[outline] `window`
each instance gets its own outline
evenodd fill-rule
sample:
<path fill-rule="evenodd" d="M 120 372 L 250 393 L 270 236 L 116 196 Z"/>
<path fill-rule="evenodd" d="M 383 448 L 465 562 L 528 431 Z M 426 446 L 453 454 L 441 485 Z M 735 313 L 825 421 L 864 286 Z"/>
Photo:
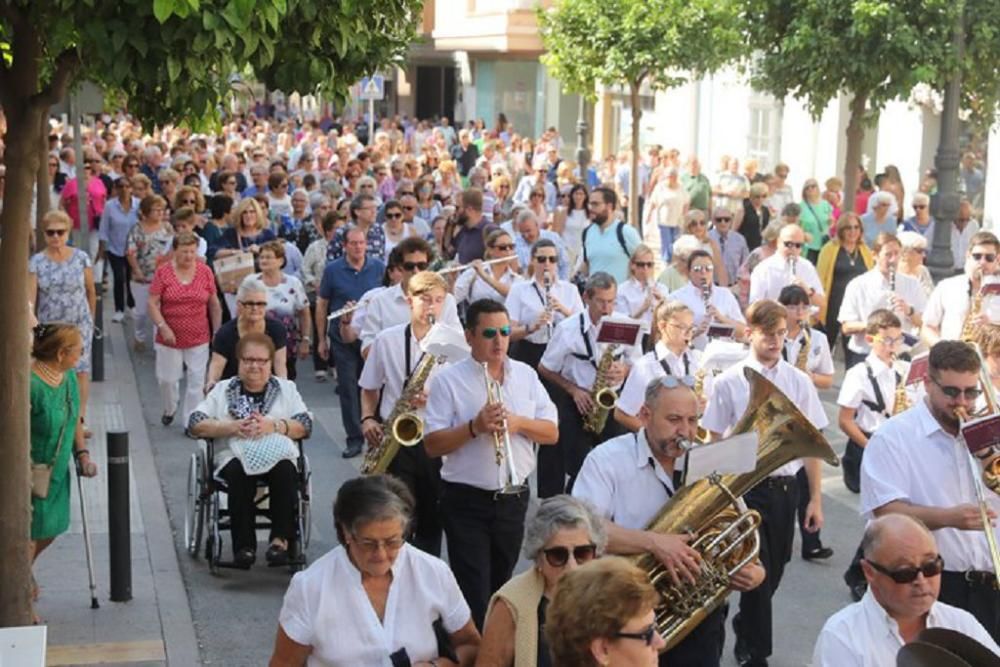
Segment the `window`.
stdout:
<path fill-rule="evenodd" d="M 779 102 L 767 96 L 754 94 L 751 98 L 749 108 L 750 113 L 747 142 L 747 157 L 757 160 L 760 173 L 768 173 L 776 163 L 780 154 L 781 124 L 782 109 Z"/>

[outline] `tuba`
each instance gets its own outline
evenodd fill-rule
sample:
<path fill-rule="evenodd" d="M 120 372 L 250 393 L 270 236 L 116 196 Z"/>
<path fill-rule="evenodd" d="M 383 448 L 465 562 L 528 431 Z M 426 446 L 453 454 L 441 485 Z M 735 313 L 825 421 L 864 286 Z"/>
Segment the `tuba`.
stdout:
<path fill-rule="evenodd" d="M 703 559 L 699 580 L 695 585 L 685 581 L 676 586 L 661 563 L 651 553 L 633 557 L 633 561 L 647 573 L 652 583 L 662 597 L 656 611 L 656 626 L 666 642 L 666 650 L 673 648 L 726 599 L 730 592 L 729 577 L 757 558 L 759 547 L 758 527 L 761 519 L 757 512 L 742 509 L 737 500 L 780 466 L 799 458 L 820 458 L 833 465 L 839 465 L 839 460 L 822 433 L 811 424 L 792 401 L 759 373 L 749 368 L 743 371 L 751 386 L 750 400 L 744 414 L 734 428 L 733 435 L 756 430 L 759 437 L 756 468 L 751 473 L 714 475 L 679 489 L 650 523 L 646 530 L 664 534 L 694 534 L 690 547 L 699 551 Z"/>
<path fill-rule="evenodd" d="M 614 355 L 617 345 L 609 343 L 598 364 L 596 377 L 590 395 L 593 406 L 590 412 L 584 416 L 584 430 L 598 435 L 604 430 L 610 410 L 614 407 L 618 399 L 617 392 L 608 385 L 607 375 L 614 360 Z"/>

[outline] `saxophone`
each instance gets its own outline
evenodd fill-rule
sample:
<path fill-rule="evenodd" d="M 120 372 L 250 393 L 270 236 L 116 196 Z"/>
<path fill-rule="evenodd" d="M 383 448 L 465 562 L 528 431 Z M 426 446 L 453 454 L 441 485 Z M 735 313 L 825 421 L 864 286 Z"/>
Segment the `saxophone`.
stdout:
<path fill-rule="evenodd" d="M 607 376 L 614 359 L 614 354 L 617 344 L 609 344 L 598 363 L 595 381 L 590 393 L 590 397 L 594 407 L 584 418 L 584 430 L 598 435 L 603 431 L 610 411 L 618 400 L 617 392 L 609 386 Z"/>
<path fill-rule="evenodd" d="M 902 375 L 900 380 L 896 385 L 894 396 L 894 402 L 892 414 L 894 416 L 903 412 L 911 407 L 911 404 L 906 389 L 906 377 Z M 895 355 L 893 355 L 893 366 L 895 361 Z"/>
<path fill-rule="evenodd" d="M 981 289 L 973 295 L 971 299 L 969 308 L 963 323 L 960 340 L 967 343 L 976 341 L 977 337 L 975 322 L 981 311 L 983 298 Z M 971 289 L 971 280 L 970 282 L 970 291 Z"/>
<path fill-rule="evenodd" d="M 443 358 L 425 354 L 409 379 L 386 421 L 386 428 L 378 447 L 369 447 L 360 470 L 365 475 L 385 473 L 401 446 L 408 447 L 417 445 L 423 438 L 423 421 L 417 413 L 414 404 L 416 396 L 421 392 L 435 365 L 443 361 Z"/>
<path fill-rule="evenodd" d="M 807 366 L 808 357 L 811 347 L 811 333 L 808 320 L 801 320 L 800 327 L 803 333 L 803 340 L 797 355 L 795 366 L 802 371 L 808 373 Z"/>

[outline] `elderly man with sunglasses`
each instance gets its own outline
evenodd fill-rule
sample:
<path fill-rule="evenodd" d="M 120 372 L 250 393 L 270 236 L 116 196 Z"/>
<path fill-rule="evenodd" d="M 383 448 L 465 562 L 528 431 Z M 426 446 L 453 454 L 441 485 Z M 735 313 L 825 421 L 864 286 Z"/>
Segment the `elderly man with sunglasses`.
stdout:
<path fill-rule="evenodd" d="M 777 300 L 782 289 L 789 284 L 796 284 L 803 288 L 808 294 L 812 305 L 822 308 L 827 299 L 816 269 L 812 264 L 801 257 L 805 243 L 805 234 L 800 226 L 789 224 L 781 228 L 777 244 L 777 251 L 755 267 L 750 277 L 749 304 L 764 299 Z"/>
<path fill-rule="evenodd" d="M 608 536 L 607 553 L 619 555 L 653 554 L 665 567 L 669 577 L 675 581 L 695 581 L 701 570 L 701 554 L 688 545 L 692 536 L 665 534 L 644 530 L 649 523 L 685 482 L 685 445 L 694 439 L 699 419 L 699 404 L 693 390 L 694 377 L 667 375 L 647 383 L 644 403 L 638 414 L 642 428 L 636 433 L 628 433 L 603 443 L 586 457 L 572 491 L 573 496 L 590 503 L 604 519 Z M 710 615 L 682 642 L 660 656 L 660 665 L 698 665 L 704 667 L 719 664 L 724 638 L 725 605 Z M 764 569 L 756 562 L 746 566 L 730 579 L 734 590 L 750 591 L 766 579 Z"/>
<path fill-rule="evenodd" d="M 975 348 L 961 341 L 939 341 L 930 349 L 928 378 L 924 384 L 928 395 L 908 410 L 890 419 L 875 431 L 866 448 L 861 470 L 861 514 L 868 519 L 895 513 L 908 515 L 921 520 L 934 534 L 946 567 L 941 576 L 940 597 L 942 601 L 972 613 L 995 639 L 1000 641 L 1000 594 L 974 487 L 975 480 L 968 459 L 970 454 L 960 433 L 959 413 L 972 414 L 983 391 L 978 381 L 982 362 Z M 985 489 L 991 521 L 1000 513 L 1000 496 Z M 1000 534 L 995 526 L 991 529 L 999 541 Z"/>
<path fill-rule="evenodd" d="M 995 282 L 1000 265 L 997 257 L 1000 252 L 1000 242 L 994 234 L 988 231 L 980 231 L 971 238 L 962 273 L 939 282 L 929 297 L 923 316 L 923 326 L 921 334 L 925 342 L 930 346 L 942 339 L 960 339 L 969 310 L 974 298 L 987 282 Z M 972 324 L 977 326 L 988 323 L 985 313 L 981 313 Z"/>
<path fill-rule="evenodd" d="M 812 663 L 813 667 L 863 667 L 895 664 L 899 648 L 914 640 L 925 628 L 948 628 L 976 640 L 1000 656 L 1000 649 L 976 618 L 967 612 L 938 600 L 942 584 L 941 574 L 947 564 L 938 551 L 933 535 L 922 522 L 907 515 L 890 514 L 869 522 L 862 543 L 863 559 L 860 563 L 870 588 L 861 600 L 839 611 L 826 622 L 816 642 Z"/>

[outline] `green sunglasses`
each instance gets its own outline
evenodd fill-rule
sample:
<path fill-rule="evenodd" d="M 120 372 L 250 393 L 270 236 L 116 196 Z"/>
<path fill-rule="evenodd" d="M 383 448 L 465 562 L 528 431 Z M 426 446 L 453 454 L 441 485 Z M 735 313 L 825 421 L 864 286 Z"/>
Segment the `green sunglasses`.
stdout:
<path fill-rule="evenodd" d="M 511 329 L 510 325 L 506 325 L 498 328 L 489 327 L 491 328 L 485 328 L 482 333 L 483 337 L 487 339 L 492 339 L 496 337 L 498 333 L 503 337 L 507 337 L 511 334 Z"/>

